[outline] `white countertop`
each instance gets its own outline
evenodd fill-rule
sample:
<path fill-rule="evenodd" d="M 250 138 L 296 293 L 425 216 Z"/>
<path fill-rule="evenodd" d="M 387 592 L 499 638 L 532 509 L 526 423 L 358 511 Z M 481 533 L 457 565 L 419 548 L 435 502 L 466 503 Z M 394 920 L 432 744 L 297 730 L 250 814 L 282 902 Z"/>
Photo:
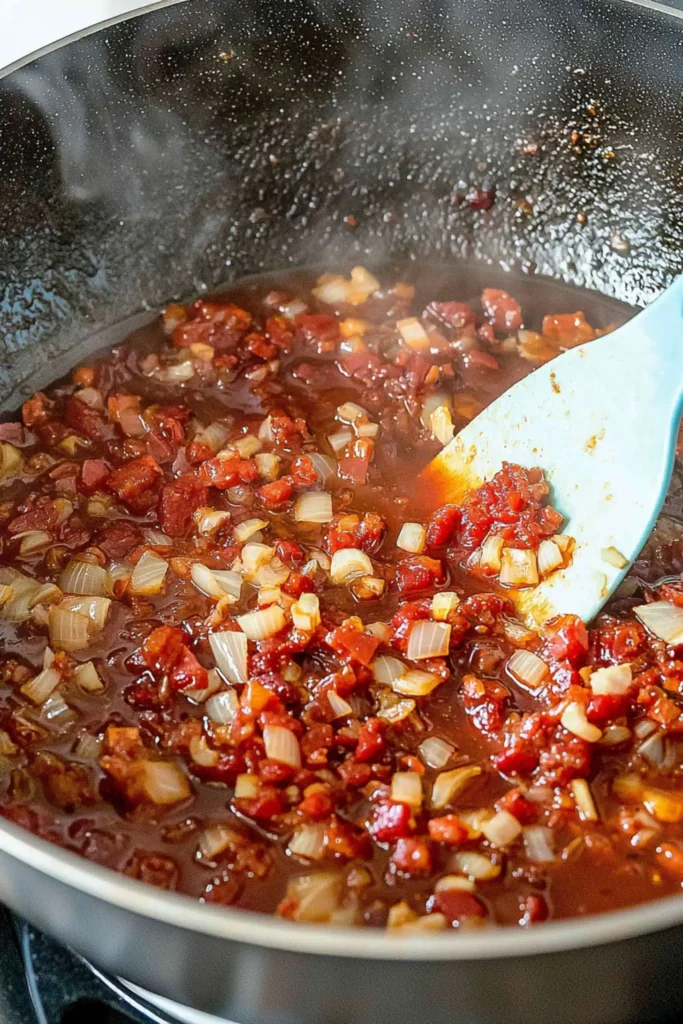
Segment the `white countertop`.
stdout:
<path fill-rule="evenodd" d="M 0 19 L 2 26 L 0 37 L 0 69 L 26 55 L 85 27 L 146 5 L 143 0 L 0 0 Z"/>

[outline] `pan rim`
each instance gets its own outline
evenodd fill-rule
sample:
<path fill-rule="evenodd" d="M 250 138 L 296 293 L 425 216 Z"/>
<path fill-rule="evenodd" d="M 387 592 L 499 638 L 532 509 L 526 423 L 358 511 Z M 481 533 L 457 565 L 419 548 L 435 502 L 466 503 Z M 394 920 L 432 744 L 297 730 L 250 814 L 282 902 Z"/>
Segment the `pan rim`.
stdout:
<path fill-rule="evenodd" d="M 629 909 L 538 925 L 528 931 L 513 927 L 462 936 L 453 933 L 396 937 L 369 929 L 347 929 L 294 923 L 248 911 L 204 905 L 185 895 L 160 891 L 82 858 L 10 823 L 0 819 L 0 853 L 71 888 L 120 909 L 163 924 L 233 942 L 299 954 L 390 961 L 459 961 L 516 958 L 599 946 L 643 936 L 683 924 L 683 893 Z M 81 29 L 32 52 L 1 69 L 0 80 L 45 55 L 120 23 L 188 0 L 159 0 Z M 683 22 L 683 11 L 655 0 L 617 0 L 673 17 Z"/>
<path fill-rule="evenodd" d="M 0 824 L 0 851 L 29 867 L 91 897 L 150 920 L 224 940 L 294 953 L 342 957 L 346 959 L 449 961 L 516 958 L 593 947 L 626 940 L 683 924 L 683 893 L 632 908 L 539 925 L 528 931 L 512 927 L 461 936 L 451 933 L 392 936 L 370 929 L 340 928 L 289 922 L 264 914 L 202 904 L 185 895 L 157 890 L 142 882 L 128 878 L 111 869 L 90 862 L 4 820 Z"/>

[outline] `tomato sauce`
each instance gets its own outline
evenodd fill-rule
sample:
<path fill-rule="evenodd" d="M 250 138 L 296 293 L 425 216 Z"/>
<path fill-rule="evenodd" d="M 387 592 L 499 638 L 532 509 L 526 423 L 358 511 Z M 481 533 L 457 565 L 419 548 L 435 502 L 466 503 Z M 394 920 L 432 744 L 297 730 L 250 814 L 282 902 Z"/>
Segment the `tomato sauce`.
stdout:
<path fill-rule="evenodd" d="M 0 639 L 0 814 L 65 848 L 144 882 L 209 902 L 273 913 L 294 920 L 419 930 L 537 923 L 628 906 L 679 891 L 683 878 L 683 659 L 631 610 L 651 602 L 683 608 L 680 578 L 629 580 L 596 624 L 566 616 L 533 633 L 518 621 L 495 559 L 512 548 L 535 565 L 549 541 L 566 565 L 572 551 L 540 470 L 508 466 L 459 506 L 442 506 L 417 475 L 443 445 L 485 405 L 542 361 L 599 335 L 583 315 L 524 310 L 501 288 L 436 301 L 391 273 L 283 277 L 274 288 L 248 284 L 224 296 L 168 307 L 158 322 L 24 403 L 20 419 L 0 425 Z M 654 555 L 658 576 L 681 566 L 675 540 Z"/>

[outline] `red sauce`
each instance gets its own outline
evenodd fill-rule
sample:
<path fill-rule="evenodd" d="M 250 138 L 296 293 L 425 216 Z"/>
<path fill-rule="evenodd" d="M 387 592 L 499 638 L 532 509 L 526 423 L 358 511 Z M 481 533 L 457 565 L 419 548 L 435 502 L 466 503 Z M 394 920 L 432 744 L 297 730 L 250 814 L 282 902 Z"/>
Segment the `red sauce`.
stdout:
<path fill-rule="evenodd" d="M 540 471 L 508 466 L 460 506 L 442 506 L 415 478 L 440 448 L 431 412 L 444 401 L 456 430 L 539 361 L 597 335 L 581 314 L 546 316 L 539 333 L 522 330 L 524 313 L 513 297 L 493 288 L 469 305 L 454 287 L 452 301 L 417 303 L 411 287 L 386 275 L 378 288 L 362 273 L 313 297 L 309 280 L 283 278 L 278 293 L 251 286 L 224 298 L 167 308 L 160 327 L 146 330 L 24 404 L 21 423 L 2 424 L 1 590 L 0 811 L 5 817 L 95 862 L 154 885 L 206 900 L 313 921 L 434 929 L 497 923 L 523 926 L 635 904 L 678 891 L 683 880 L 682 661 L 627 611 L 646 597 L 636 587 L 590 628 L 569 615 L 532 634 L 516 622 L 508 593 L 472 559 L 487 538 L 500 537 L 505 546 L 533 552 L 563 529 Z M 248 666 L 218 674 L 211 635 L 252 629 L 269 607 L 270 635 L 247 641 Z M 412 633 L 435 620 L 448 652 L 407 664 Z M 506 667 L 518 649 L 531 651 L 547 667 L 541 683 L 528 687 Z M 632 677 L 622 694 L 595 692 L 591 670 L 627 663 Z M 332 500 L 315 508 L 316 522 L 300 521 L 302 496 L 323 489 Z M 669 582 L 647 594 L 681 606 L 683 587 Z M 395 543 L 405 523 L 418 524 L 408 551 Z M 362 574 L 340 583 L 339 566 L 350 556 Z M 463 784 L 439 797 L 456 769 Z M 662 571 L 681 553 L 659 552 Z"/>

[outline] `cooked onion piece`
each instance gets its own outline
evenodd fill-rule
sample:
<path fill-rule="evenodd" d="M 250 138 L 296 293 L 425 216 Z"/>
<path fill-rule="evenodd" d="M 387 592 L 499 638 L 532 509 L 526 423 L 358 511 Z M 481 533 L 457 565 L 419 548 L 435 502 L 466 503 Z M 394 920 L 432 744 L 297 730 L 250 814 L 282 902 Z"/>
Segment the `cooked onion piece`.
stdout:
<path fill-rule="evenodd" d="M 535 551 L 528 549 L 503 548 L 501 558 L 500 581 L 502 585 L 513 586 L 535 586 L 539 581 L 537 561 Z"/>
<path fill-rule="evenodd" d="M 330 494 L 324 491 L 310 491 L 304 493 L 296 500 L 294 508 L 294 517 L 297 522 L 308 523 L 328 523 L 333 519 L 332 498 Z"/>
<path fill-rule="evenodd" d="M 623 695 L 630 690 L 633 678 L 630 664 L 621 664 L 595 670 L 590 674 L 589 685 L 594 693 L 600 695 Z"/>
<path fill-rule="evenodd" d="M 447 623 L 422 620 L 414 623 L 410 632 L 406 654 L 409 660 L 421 660 L 448 655 L 450 642 L 451 626 Z"/>
<path fill-rule="evenodd" d="M 444 768 L 455 752 L 454 746 L 441 738 L 435 737 L 428 737 L 419 746 L 418 751 L 425 764 L 432 768 L 439 769 Z"/>
<path fill-rule="evenodd" d="M 331 563 L 330 570 L 332 581 L 337 584 L 346 584 L 360 576 L 373 576 L 373 567 L 369 557 L 362 550 L 353 548 L 344 548 L 334 552 Z"/>
<path fill-rule="evenodd" d="M 404 523 L 400 531 L 396 542 L 397 546 L 403 550 L 413 553 L 419 554 L 423 552 L 426 544 L 426 532 L 424 527 L 418 523 Z"/>
<path fill-rule="evenodd" d="M 169 566 L 167 562 L 152 552 L 146 551 L 141 557 L 135 567 L 130 582 L 130 592 L 142 596 L 151 596 L 161 592 Z"/>
<path fill-rule="evenodd" d="M 683 609 L 666 601 L 657 601 L 649 604 L 638 606 L 633 609 L 634 613 L 649 630 L 666 643 L 673 646 L 683 643 Z"/>
<path fill-rule="evenodd" d="M 282 609 L 277 605 L 271 605 L 264 609 L 248 613 L 237 618 L 237 622 L 248 639 L 256 641 L 265 639 L 275 635 L 285 626 L 286 622 Z"/>
<path fill-rule="evenodd" d="M 297 768 L 301 767 L 301 754 L 297 738 L 291 730 L 281 726 L 272 726 L 264 727 L 263 733 L 266 755 L 269 759 Z"/>
<path fill-rule="evenodd" d="M 507 667 L 510 674 L 516 679 L 532 690 L 543 686 L 549 676 L 548 664 L 531 651 L 516 650 L 508 662 Z"/>
<path fill-rule="evenodd" d="M 209 634 L 209 640 L 219 673 L 229 682 L 236 683 L 245 683 L 248 677 L 247 662 L 247 637 L 244 632 L 230 631 Z"/>
<path fill-rule="evenodd" d="M 471 780 L 481 775 L 482 769 L 478 765 L 470 764 L 445 772 L 440 773 L 436 778 L 432 787 L 431 800 L 432 809 L 440 809 L 450 804 Z"/>
<path fill-rule="evenodd" d="M 442 622 L 447 621 L 449 616 L 456 611 L 460 603 L 460 598 L 455 592 L 447 591 L 441 591 L 434 595 L 432 599 L 431 614 L 434 620 Z"/>

